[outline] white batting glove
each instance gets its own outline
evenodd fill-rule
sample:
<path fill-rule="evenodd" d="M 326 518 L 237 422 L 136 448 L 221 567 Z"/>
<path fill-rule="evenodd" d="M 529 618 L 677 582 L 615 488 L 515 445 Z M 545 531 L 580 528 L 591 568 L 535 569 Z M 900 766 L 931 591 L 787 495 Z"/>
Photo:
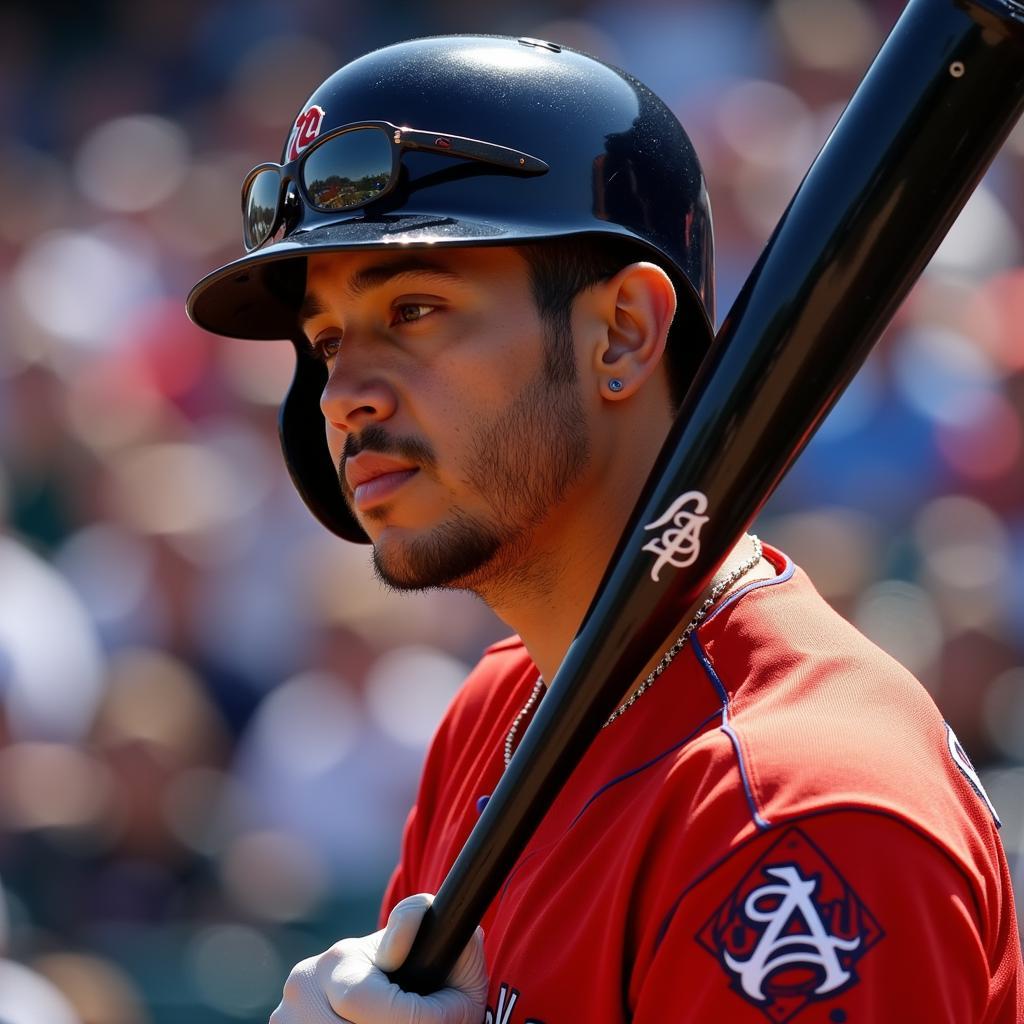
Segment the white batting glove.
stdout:
<path fill-rule="evenodd" d="M 417 894 L 399 902 L 391 912 L 385 929 L 363 937 L 341 940 L 321 954 L 302 961 L 292 969 L 284 987 L 283 1000 L 271 1016 L 270 1024 L 354 1024 L 479 1024 L 483 1019 L 488 985 L 482 929 L 478 928 L 448 978 L 448 987 L 425 997 L 406 992 L 390 981 L 385 973 L 395 970 L 405 961 L 425 912 L 434 899 L 430 894 Z"/>

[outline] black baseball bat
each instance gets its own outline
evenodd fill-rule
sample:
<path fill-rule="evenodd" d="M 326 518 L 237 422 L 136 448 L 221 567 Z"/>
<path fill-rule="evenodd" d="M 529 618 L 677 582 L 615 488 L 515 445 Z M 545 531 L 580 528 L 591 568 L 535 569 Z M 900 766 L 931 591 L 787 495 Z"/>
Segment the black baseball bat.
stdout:
<path fill-rule="evenodd" d="M 405 990 L 427 993 L 441 985 L 540 821 L 625 690 L 678 623 L 691 618 L 708 583 L 856 372 L 905 295 L 920 274 L 1024 108 L 1024 5 L 1016 0 L 910 0 L 796 193 L 725 320 L 687 396 L 612 558 L 585 619 L 509 767 L 436 895 L 405 964 L 392 976 Z M 698 536 L 693 515 L 707 516 Z"/>

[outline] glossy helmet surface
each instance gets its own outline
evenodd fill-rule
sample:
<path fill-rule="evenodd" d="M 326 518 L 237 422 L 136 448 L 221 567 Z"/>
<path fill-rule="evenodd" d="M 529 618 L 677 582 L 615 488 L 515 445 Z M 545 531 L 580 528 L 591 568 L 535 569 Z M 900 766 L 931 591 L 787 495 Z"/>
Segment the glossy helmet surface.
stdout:
<path fill-rule="evenodd" d="M 354 210 L 312 214 L 293 206 L 291 219 L 262 247 L 208 275 L 193 288 L 187 300 L 188 315 L 201 327 L 228 337 L 293 340 L 298 359 L 294 381 L 280 411 L 281 442 L 292 480 L 312 513 L 329 529 L 348 540 L 368 541 L 346 505 L 328 448 L 319 402 L 327 373 L 299 332 L 296 315 L 305 289 L 305 256 L 316 252 L 425 246 L 512 245 L 574 234 L 632 239 L 671 275 L 679 297 L 679 312 L 693 328 L 687 338 L 702 357 L 714 334 L 713 249 L 710 207 L 701 167 L 686 133 L 666 105 L 637 79 L 590 56 L 540 40 L 463 35 L 417 39 L 374 51 L 342 67 L 311 94 L 288 137 L 319 107 L 318 136 L 357 122 L 373 121 L 482 140 L 532 154 L 549 165 L 545 173 L 526 176 L 475 161 L 414 152 L 403 153 L 399 185 L 370 205 Z"/>

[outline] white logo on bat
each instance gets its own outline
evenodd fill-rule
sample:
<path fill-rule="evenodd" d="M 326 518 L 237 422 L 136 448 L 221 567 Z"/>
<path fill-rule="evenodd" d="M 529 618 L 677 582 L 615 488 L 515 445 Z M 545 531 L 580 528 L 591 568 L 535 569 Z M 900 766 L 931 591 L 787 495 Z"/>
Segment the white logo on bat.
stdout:
<path fill-rule="evenodd" d="M 644 545 L 642 550 L 649 551 L 658 556 L 651 570 L 651 579 L 657 583 L 663 565 L 670 564 L 677 568 L 684 568 L 694 563 L 700 552 L 700 530 L 710 517 L 703 515 L 709 504 L 705 494 L 699 491 L 689 491 L 677 498 L 661 518 L 645 526 L 645 531 L 665 527 L 660 536 Z"/>

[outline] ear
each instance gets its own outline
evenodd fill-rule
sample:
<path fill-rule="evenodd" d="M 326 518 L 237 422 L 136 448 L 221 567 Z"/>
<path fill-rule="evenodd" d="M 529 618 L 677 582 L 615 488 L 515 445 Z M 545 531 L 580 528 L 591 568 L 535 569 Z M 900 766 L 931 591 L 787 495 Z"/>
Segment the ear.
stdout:
<path fill-rule="evenodd" d="M 610 279 L 598 285 L 593 296 L 602 327 L 592 351 L 592 364 L 602 396 L 611 400 L 621 400 L 637 393 L 655 371 L 662 360 L 669 330 L 677 305 L 674 286 L 665 271 L 654 263 L 638 262 L 625 267 Z M 621 386 L 608 384 L 614 380 L 621 382 Z"/>

